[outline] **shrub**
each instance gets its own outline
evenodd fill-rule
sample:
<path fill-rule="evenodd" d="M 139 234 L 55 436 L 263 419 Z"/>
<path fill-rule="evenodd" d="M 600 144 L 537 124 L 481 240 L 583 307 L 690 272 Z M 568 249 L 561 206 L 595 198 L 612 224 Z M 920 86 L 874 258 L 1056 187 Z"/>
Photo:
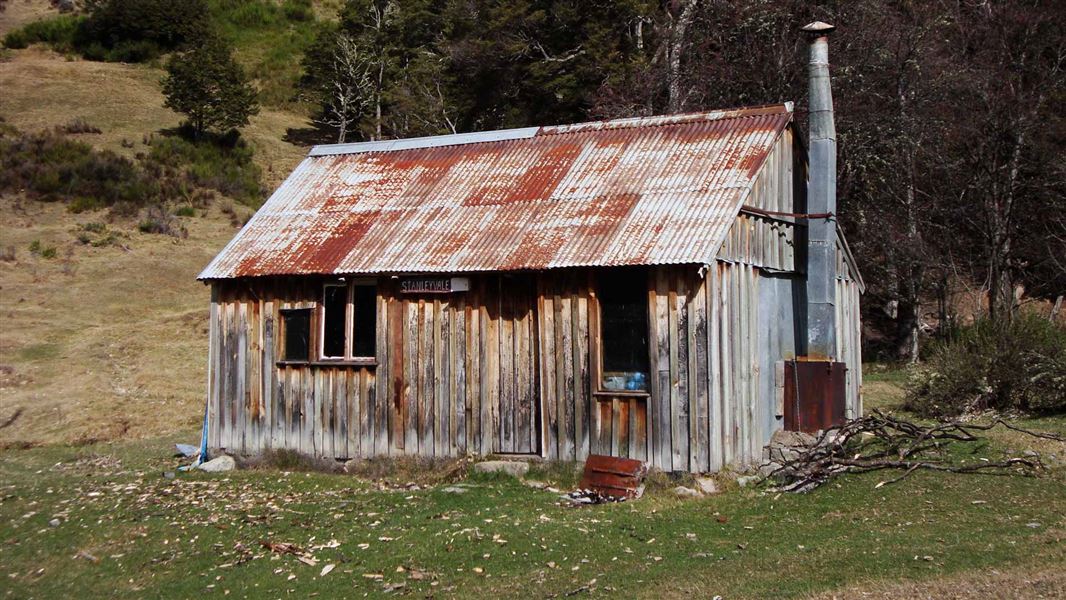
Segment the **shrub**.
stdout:
<path fill-rule="evenodd" d="M 79 117 L 72 120 L 66 124 L 57 128 L 60 133 L 73 134 L 84 134 L 88 133 L 93 134 L 98 134 L 102 133 L 102 130 L 86 121 L 84 118 Z"/>
<path fill-rule="evenodd" d="M 85 57 L 94 60 L 130 62 L 142 62 L 189 44 L 200 43 L 211 29 L 205 0 L 102 0 L 91 5 L 89 17 L 81 22 L 76 32 L 74 42 Z"/>
<path fill-rule="evenodd" d="M 264 194 L 259 167 L 252 161 L 253 151 L 241 139 L 231 136 L 206 136 L 197 142 L 180 136 L 165 137 L 153 143 L 148 159 L 156 164 L 182 168 L 191 183 L 198 187 L 211 189 L 251 206 L 258 206 Z M 198 198 L 203 195 L 192 195 Z"/>
<path fill-rule="evenodd" d="M 196 211 L 194 207 L 190 205 L 184 205 L 177 208 L 174 212 L 175 216 L 182 217 L 193 217 L 196 215 Z"/>
<path fill-rule="evenodd" d="M 33 240 L 29 245 L 29 250 L 32 255 L 41 257 L 47 259 L 55 258 L 57 254 L 57 249 L 53 246 L 44 246 L 40 240 Z"/>
<path fill-rule="evenodd" d="M 165 206 L 161 204 L 156 204 L 148 207 L 145 213 L 144 219 L 139 223 L 138 228 L 142 233 L 159 234 L 169 235 L 175 237 L 187 238 L 188 234 L 187 229 L 178 222 L 170 212 L 168 212 Z"/>
<path fill-rule="evenodd" d="M 911 371 L 907 386 L 906 407 L 925 416 L 942 417 L 956 416 L 967 411 L 989 409 L 1003 410 L 1014 409 L 1038 412 L 1066 412 L 1066 328 L 1034 315 L 1022 315 L 1007 323 L 983 320 L 960 330 L 949 339 L 934 345 L 927 362 Z"/>
<path fill-rule="evenodd" d="M 83 19 L 73 15 L 63 15 L 56 17 L 32 22 L 19 29 L 10 32 L 2 38 L 5 47 L 15 49 L 22 49 L 33 43 L 47 43 L 59 52 L 72 52 L 75 47 L 75 40 L 77 31 Z"/>
<path fill-rule="evenodd" d="M 0 190 L 26 190 L 31 197 L 47 201 L 69 201 L 71 211 L 77 212 L 105 207 L 123 201 L 138 204 L 157 197 L 160 191 L 158 184 L 145 176 L 135 163 L 108 151 L 96 151 L 86 144 L 49 133 L 23 135 L 0 135 Z"/>
<path fill-rule="evenodd" d="M 286 0 L 282 5 L 282 9 L 286 18 L 291 21 L 312 21 L 314 18 L 314 12 L 310 0 Z"/>

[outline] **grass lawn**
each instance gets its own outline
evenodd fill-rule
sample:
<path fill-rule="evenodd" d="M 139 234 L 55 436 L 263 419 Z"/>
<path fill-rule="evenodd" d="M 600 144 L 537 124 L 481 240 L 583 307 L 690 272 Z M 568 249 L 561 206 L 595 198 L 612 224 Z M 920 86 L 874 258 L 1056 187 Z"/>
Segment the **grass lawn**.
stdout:
<path fill-rule="evenodd" d="M 347 597 L 384 594 L 451 597 L 635 596 L 640 597 L 800 597 L 836 590 L 890 589 L 906 583 L 909 597 L 947 577 L 956 593 L 991 573 L 1005 574 L 1005 585 L 1018 586 L 1011 573 L 1039 573 L 1054 594 L 1066 590 L 1061 568 L 1066 556 L 1066 475 L 1060 466 L 1040 479 L 918 473 L 901 483 L 876 489 L 877 475 L 847 477 L 805 496 L 777 495 L 727 484 L 721 495 L 682 501 L 656 490 L 637 502 L 578 508 L 562 507 L 556 495 L 507 478 L 467 477 L 463 493 L 448 493 L 444 484 L 419 489 L 343 476 L 261 469 L 224 474 L 180 473 L 172 480 L 162 474 L 175 468 L 170 437 L 84 447 L 54 446 L 0 452 L 0 568 L 8 597 L 268 597 Z M 293 543 L 307 552 L 303 557 L 270 551 L 261 541 Z M 973 459 L 1019 443 L 1015 438 L 998 436 Z M 1066 430 L 1066 418 L 1028 422 L 1057 432 Z"/>

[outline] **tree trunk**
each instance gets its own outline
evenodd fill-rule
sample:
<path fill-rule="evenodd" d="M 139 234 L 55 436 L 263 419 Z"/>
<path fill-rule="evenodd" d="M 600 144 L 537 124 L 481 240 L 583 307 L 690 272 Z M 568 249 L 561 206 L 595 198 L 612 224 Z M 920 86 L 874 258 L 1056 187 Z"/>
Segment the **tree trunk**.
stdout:
<path fill-rule="evenodd" d="M 681 59 L 686 37 L 687 30 L 695 16 L 695 8 L 699 0 L 685 0 L 682 5 L 680 13 L 672 28 L 671 37 L 668 47 L 668 58 L 667 62 L 668 70 L 668 112 L 672 114 L 680 112 L 685 104 L 681 88 Z"/>

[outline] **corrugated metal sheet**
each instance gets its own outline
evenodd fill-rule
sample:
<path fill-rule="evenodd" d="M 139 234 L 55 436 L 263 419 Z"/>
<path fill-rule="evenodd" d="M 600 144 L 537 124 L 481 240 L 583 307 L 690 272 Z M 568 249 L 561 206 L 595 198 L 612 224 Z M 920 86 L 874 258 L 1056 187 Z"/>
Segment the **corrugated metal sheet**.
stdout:
<path fill-rule="evenodd" d="M 710 263 L 775 141 L 793 117 L 791 104 L 757 108 L 582 124 L 424 139 L 418 143 L 396 141 L 316 147 L 199 277 L 213 279 L 266 275 L 500 271 L 612 265 Z"/>

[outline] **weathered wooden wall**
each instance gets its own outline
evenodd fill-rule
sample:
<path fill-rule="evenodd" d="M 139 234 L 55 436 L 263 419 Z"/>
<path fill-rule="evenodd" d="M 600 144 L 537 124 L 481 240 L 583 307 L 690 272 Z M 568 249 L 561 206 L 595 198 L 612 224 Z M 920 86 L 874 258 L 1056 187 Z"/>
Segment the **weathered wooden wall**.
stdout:
<path fill-rule="evenodd" d="M 446 296 L 401 296 L 387 277 L 379 288 L 376 366 L 277 363 L 282 343 L 277 335 L 281 309 L 312 307 L 321 292 L 322 278 L 214 284 L 211 310 L 209 372 L 209 446 L 244 453 L 286 448 L 320 456 L 347 457 L 382 455 L 452 456 L 498 452 L 539 453 L 535 332 L 533 316 L 534 288 L 530 277 L 477 277 L 472 291 Z"/>
<path fill-rule="evenodd" d="M 312 307 L 324 280 L 317 278 L 215 284 L 213 288 L 209 382 L 209 446 L 243 453 L 282 448 L 337 458 L 380 455 L 454 456 L 467 454 L 512 453 L 540 454 L 551 459 L 582 460 L 591 452 L 635 457 L 669 470 L 706 470 L 722 461 L 709 443 L 723 434 L 711 432 L 711 374 L 711 338 L 710 311 L 716 309 L 697 266 L 653 268 L 648 279 L 651 361 L 650 394 L 596 393 L 592 379 L 593 339 L 589 336 L 598 314 L 589 270 L 518 276 L 474 276 L 469 293 L 419 297 L 398 294 L 386 278 L 380 287 L 376 366 L 280 363 L 279 310 Z M 729 340 L 732 328 L 720 327 Z"/>

